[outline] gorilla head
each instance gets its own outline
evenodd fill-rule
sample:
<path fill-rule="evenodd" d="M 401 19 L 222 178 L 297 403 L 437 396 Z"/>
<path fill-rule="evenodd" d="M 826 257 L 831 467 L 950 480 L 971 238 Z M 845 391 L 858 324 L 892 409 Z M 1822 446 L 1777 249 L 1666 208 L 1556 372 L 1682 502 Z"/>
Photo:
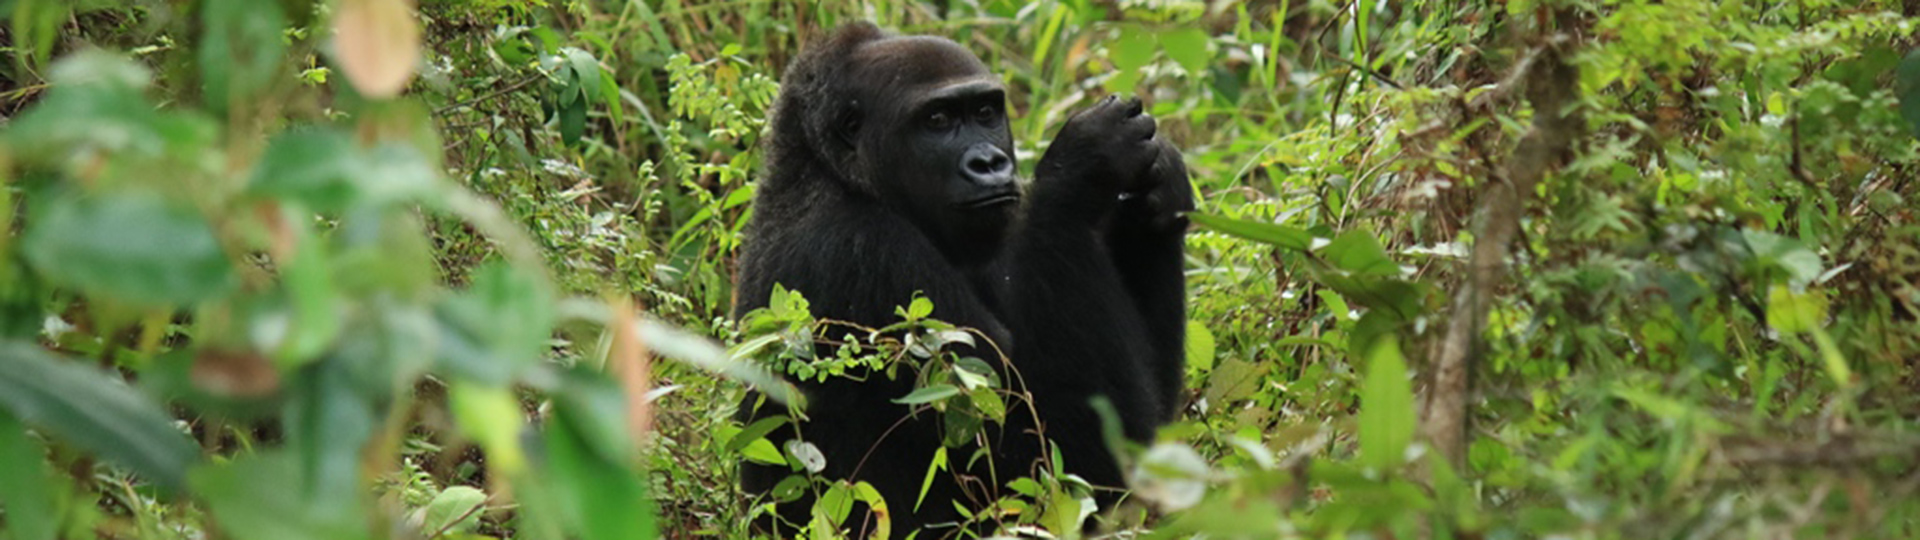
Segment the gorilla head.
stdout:
<path fill-rule="evenodd" d="M 829 176 L 843 179 L 846 187 L 878 201 L 911 220 L 953 262 L 966 265 L 994 257 L 1019 209 L 1020 193 L 1014 172 L 1012 137 L 1005 113 L 1006 93 L 1001 83 L 976 56 L 952 41 L 932 36 L 888 36 L 869 24 L 840 30 L 821 50 L 802 59 L 787 72 L 775 114 L 772 166 L 778 168 L 810 161 L 815 182 Z M 804 132 L 804 139 L 786 136 Z"/>

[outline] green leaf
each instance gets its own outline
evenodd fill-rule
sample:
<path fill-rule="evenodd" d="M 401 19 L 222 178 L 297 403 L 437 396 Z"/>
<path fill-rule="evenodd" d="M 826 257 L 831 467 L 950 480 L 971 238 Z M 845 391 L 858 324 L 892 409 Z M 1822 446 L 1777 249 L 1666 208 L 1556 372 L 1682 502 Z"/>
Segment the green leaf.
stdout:
<path fill-rule="evenodd" d="M 487 453 L 490 467 L 508 474 L 518 474 L 526 469 L 526 456 L 518 442 L 518 436 L 525 419 L 517 401 L 507 387 L 467 383 L 453 383 L 448 390 L 448 405 L 460 428 Z"/>
<path fill-rule="evenodd" d="M 642 475 L 627 465 L 633 457 L 625 455 L 614 461 L 594 451 L 588 436 L 577 428 L 590 423 L 574 417 L 587 412 L 562 403 L 556 403 L 554 414 L 559 421 L 548 424 L 543 440 L 545 449 L 540 476 L 558 498 L 562 511 L 577 533 L 573 537 L 606 540 L 652 540 L 658 537 L 656 512 Z"/>
<path fill-rule="evenodd" d="M 435 313 L 439 322 L 440 346 L 437 351 L 438 365 L 447 371 L 498 385 L 506 385 L 520 374 L 538 365 L 545 353 L 556 317 L 552 292 L 542 276 L 531 275 L 507 264 L 491 262 L 478 269 L 468 290 L 445 300 L 436 306 Z"/>
<path fill-rule="evenodd" d="M 784 404 L 804 405 L 804 396 L 790 385 L 752 362 L 730 356 L 725 349 L 706 338 L 658 321 L 646 319 L 638 322 L 638 334 L 656 353 L 729 378 L 747 383 L 771 399 Z"/>
<path fill-rule="evenodd" d="M 1741 234 L 1752 254 L 1751 264 L 1762 272 L 1783 274 L 1788 285 L 1796 290 L 1805 288 L 1817 279 L 1822 272 L 1823 266 L 1820 257 L 1797 240 L 1768 232 L 1742 229 Z"/>
<path fill-rule="evenodd" d="M 186 305 L 224 295 L 237 284 L 231 265 L 210 227 L 193 212 L 169 204 L 156 195 L 135 191 L 86 196 L 61 194 L 39 206 L 27 226 L 20 246 L 29 263 L 47 280 L 112 300 L 153 307 Z"/>
<path fill-rule="evenodd" d="M 1234 219 L 1195 212 L 1187 215 L 1191 221 L 1214 231 L 1261 242 L 1298 252 L 1305 253 L 1310 250 L 1314 236 L 1305 230 L 1292 227 Z"/>
<path fill-rule="evenodd" d="M 1384 470 L 1395 468 L 1404 462 L 1406 449 L 1411 443 L 1415 429 L 1415 422 L 1411 386 L 1397 341 L 1389 338 L 1380 340 L 1368 356 L 1367 373 L 1361 393 L 1359 420 L 1360 464 Z"/>
<path fill-rule="evenodd" d="M 1136 25 L 1126 25 L 1121 28 L 1118 37 L 1109 47 L 1110 57 L 1118 70 L 1125 71 L 1134 71 L 1150 62 L 1157 46 L 1154 36 Z"/>
<path fill-rule="evenodd" d="M 60 516 L 55 506 L 56 485 L 63 480 L 54 475 L 48 465 L 46 448 L 37 440 L 26 435 L 26 427 L 8 414 L 0 414 L 0 507 L 6 510 L 7 520 L 4 527 L 0 527 L 0 535 L 17 540 L 53 540 L 57 538 Z"/>
<path fill-rule="evenodd" d="M 449 487 L 438 494 L 422 509 L 422 532 L 428 534 L 451 532 L 470 532 L 478 526 L 482 514 L 481 510 L 488 498 L 484 491 L 468 486 L 457 485 Z"/>
<path fill-rule="evenodd" d="M 895 403 L 911 405 L 928 403 L 945 399 L 960 394 L 962 390 L 952 385 L 943 383 L 930 385 L 916 389 L 905 396 L 891 400 Z"/>
<path fill-rule="evenodd" d="M 906 311 L 905 318 L 909 320 L 919 320 L 928 317 L 932 312 L 934 307 L 931 301 L 927 298 L 923 296 L 915 296 Z"/>
<path fill-rule="evenodd" d="M 917 513 L 924 502 L 932 484 L 938 473 L 948 469 L 948 455 L 946 446 L 940 446 L 935 449 L 935 453 L 926 469 L 922 484 L 918 493 L 913 510 Z"/>
<path fill-rule="evenodd" d="M 1208 328 L 1198 321 L 1188 320 L 1186 326 L 1185 355 L 1186 364 L 1193 367 L 1202 372 L 1211 371 L 1215 360 L 1215 342 L 1214 337 Z"/>
<path fill-rule="evenodd" d="M 1371 232 L 1359 230 L 1351 230 L 1337 236 L 1319 251 L 1324 259 L 1336 268 L 1357 276 L 1397 276 L 1400 272 L 1399 266 L 1390 258 Z"/>
<path fill-rule="evenodd" d="M 283 451 L 271 451 L 240 456 L 232 461 L 196 468 L 191 477 L 193 492 L 205 502 L 224 533 L 237 540 L 360 540 L 369 538 L 366 519 L 359 505 L 327 500 L 302 487 L 295 459 Z"/>
<path fill-rule="evenodd" d="M 727 441 L 725 447 L 730 451 L 740 451 L 755 441 L 764 441 L 766 435 L 790 422 L 790 418 L 784 415 L 774 415 L 759 419 L 748 425 Z"/>
<path fill-rule="evenodd" d="M 378 428 L 373 398 L 359 391 L 347 365 L 350 361 L 337 354 L 299 372 L 290 385 L 282 425 L 287 437 L 288 460 L 294 468 L 291 479 L 311 505 L 326 505 L 332 507 L 350 507 L 358 504 L 362 488 L 358 480 L 360 473 L 360 455 Z M 352 514 L 352 508 L 316 508 L 307 511 L 323 515 Z"/>
<path fill-rule="evenodd" d="M 625 390 L 603 372 L 581 369 L 563 371 L 563 385 L 553 396 L 555 407 L 563 407 L 569 413 L 558 420 L 572 423 L 571 428 L 602 460 L 616 463 L 637 454 L 633 436 L 630 432 L 630 411 Z"/>
<path fill-rule="evenodd" d="M 1910 52 L 1899 62 L 1896 73 L 1897 96 L 1899 100 L 1901 114 L 1909 123 L 1909 128 L 1916 137 L 1920 137 L 1920 48 Z"/>
<path fill-rule="evenodd" d="M 290 217 L 287 226 L 292 232 L 294 252 L 290 259 L 282 261 L 281 286 L 285 289 L 293 320 L 286 337 L 274 352 L 273 358 L 281 369 L 289 371 L 316 359 L 335 343 L 344 328 L 342 313 L 346 303 L 334 282 L 325 241 L 314 235 L 309 220 L 298 217 Z M 288 216 L 305 216 L 305 211 L 290 208 Z"/>
<path fill-rule="evenodd" d="M 62 359 L 34 345 L 17 342 L 0 342 L 0 405 L 8 413 L 42 431 L 124 467 L 166 489 L 177 490 L 184 486 L 188 467 L 200 460 L 199 448 L 174 425 L 174 419 L 139 389 L 127 386 L 118 376 L 75 361 Z"/>
<path fill-rule="evenodd" d="M 285 44 L 281 35 L 286 25 L 280 6 L 272 2 L 261 3 L 250 0 L 209 0 L 201 5 L 202 32 L 198 57 L 207 105 L 218 111 L 224 111 L 253 97 L 269 87 L 274 80 L 284 56 Z"/>
<path fill-rule="evenodd" d="M 1211 39 L 1202 28 L 1190 26 L 1166 31 L 1160 34 L 1159 39 L 1167 54 L 1171 58 L 1190 74 L 1196 75 L 1204 73 L 1211 62 L 1212 55 L 1208 48 Z"/>
<path fill-rule="evenodd" d="M 337 212 L 360 202 L 364 194 L 359 185 L 358 150 L 343 132 L 327 129 L 293 129 L 274 136 L 256 164 L 248 188 L 257 194 L 295 200 L 316 211 Z"/>
<path fill-rule="evenodd" d="M 1828 302 L 1826 296 L 1821 292 L 1812 290 L 1802 293 L 1793 293 L 1789 287 L 1782 285 L 1773 285 L 1769 290 L 1766 321 L 1770 327 L 1784 334 L 1806 333 L 1823 326 L 1827 314 Z"/>

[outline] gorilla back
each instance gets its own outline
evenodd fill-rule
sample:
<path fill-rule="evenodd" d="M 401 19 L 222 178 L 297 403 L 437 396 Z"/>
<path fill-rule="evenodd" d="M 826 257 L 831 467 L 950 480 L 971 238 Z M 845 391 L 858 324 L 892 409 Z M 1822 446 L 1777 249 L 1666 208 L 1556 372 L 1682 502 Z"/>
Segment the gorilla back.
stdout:
<path fill-rule="evenodd" d="M 1192 192 L 1177 151 L 1155 136 L 1155 123 L 1137 101 L 1108 98 L 1071 117 L 1037 165 L 1036 177 L 1024 190 L 1016 178 L 1004 87 L 978 58 L 954 42 L 934 37 L 889 35 L 868 24 L 852 24 L 809 46 L 785 73 L 771 124 L 767 175 L 759 186 L 738 273 L 736 314 L 766 306 L 775 283 L 805 295 L 816 317 L 880 328 L 898 320 L 894 310 L 919 293 L 933 302 L 937 319 L 979 330 L 996 344 L 1012 366 L 1001 380 L 1022 382 L 1031 411 L 1009 411 L 1008 423 L 982 439 L 991 452 L 991 467 L 964 466 L 973 448 L 950 453 L 953 472 L 936 479 L 915 511 L 931 458 L 942 443 L 937 417 L 891 401 L 912 391 L 912 382 L 876 376 L 804 384 L 810 421 L 768 435 L 778 445 L 796 437 L 816 446 L 826 458 L 825 477 L 869 481 L 886 500 L 895 532 L 947 526 L 959 520 L 953 502 L 979 509 L 1014 477 L 1034 475 L 1050 441 L 1060 449 L 1066 470 L 1108 489 L 1099 499 L 1110 503 L 1125 482 L 1089 402 L 1102 395 L 1114 405 L 1126 437 L 1142 442 L 1178 412 L 1185 323 L 1181 249 Z M 793 471 L 745 462 L 741 481 L 748 492 L 766 493 Z M 805 525 L 811 501 L 783 503 L 778 515 L 791 524 Z M 752 420 L 786 412 L 749 396 L 739 414 Z M 992 346 L 961 353 L 993 360 Z M 925 539 L 958 529 L 922 532 Z"/>

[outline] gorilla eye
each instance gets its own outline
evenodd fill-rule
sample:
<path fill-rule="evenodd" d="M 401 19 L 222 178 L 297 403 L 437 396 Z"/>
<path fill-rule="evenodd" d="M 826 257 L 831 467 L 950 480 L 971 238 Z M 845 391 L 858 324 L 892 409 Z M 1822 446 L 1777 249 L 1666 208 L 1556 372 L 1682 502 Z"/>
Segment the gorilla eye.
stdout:
<path fill-rule="evenodd" d="M 952 128 L 954 124 L 953 118 L 945 112 L 935 112 L 927 117 L 926 122 L 928 128 L 935 130 L 946 130 Z"/>
<path fill-rule="evenodd" d="M 997 108 L 987 105 L 979 108 L 975 113 L 975 121 L 983 125 L 992 126 L 1000 120 L 1001 116 Z"/>

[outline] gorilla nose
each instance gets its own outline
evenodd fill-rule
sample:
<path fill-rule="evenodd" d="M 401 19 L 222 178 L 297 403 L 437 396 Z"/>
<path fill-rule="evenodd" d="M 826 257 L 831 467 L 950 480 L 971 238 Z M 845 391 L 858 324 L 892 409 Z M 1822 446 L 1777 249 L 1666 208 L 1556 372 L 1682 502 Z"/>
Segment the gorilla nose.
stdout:
<path fill-rule="evenodd" d="M 1012 184 L 1014 179 L 1012 159 L 1004 152 L 991 144 L 981 143 L 970 148 L 963 154 L 963 175 L 974 183 L 982 186 L 995 187 Z"/>

